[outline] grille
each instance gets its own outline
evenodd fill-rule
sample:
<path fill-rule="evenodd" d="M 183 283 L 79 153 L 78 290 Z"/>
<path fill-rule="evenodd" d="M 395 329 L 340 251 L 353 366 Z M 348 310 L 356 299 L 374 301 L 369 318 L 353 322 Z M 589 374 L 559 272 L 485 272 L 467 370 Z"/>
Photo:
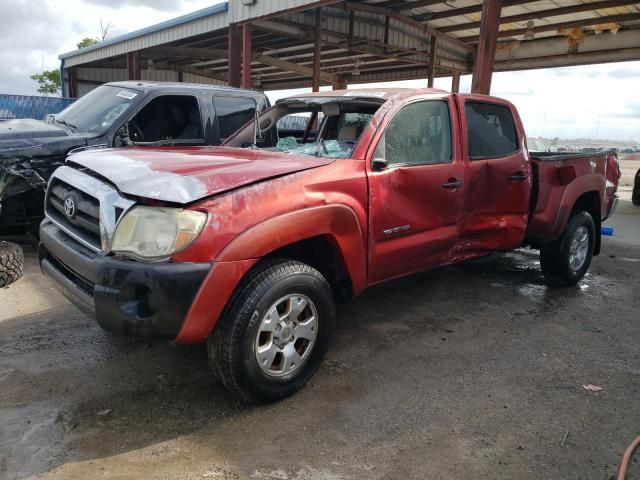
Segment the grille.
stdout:
<path fill-rule="evenodd" d="M 80 238 L 98 250 L 101 248 L 100 224 L 100 203 L 96 198 L 68 184 L 57 178 L 53 178 L 49 187 L 47 201 L 47 214 L 61 226 L 68 230 L 72 234 Z M 72 198 L 75 209 L 72 215 L 68 215 L 65 209 L 65 201 Z"/>

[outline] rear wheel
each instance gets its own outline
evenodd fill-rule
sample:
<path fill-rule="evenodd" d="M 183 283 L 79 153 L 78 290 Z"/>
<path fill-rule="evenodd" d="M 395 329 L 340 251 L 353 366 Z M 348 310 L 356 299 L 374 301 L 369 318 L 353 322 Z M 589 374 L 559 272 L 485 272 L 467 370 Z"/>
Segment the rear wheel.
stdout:
<path fill-rule="evenodd" d="M 0 288 L 5 287 L 18 280 L 23 275 L 24 265 L 24 260 L 22 248 L 16 244 L 0 241 Z"/>
<path fill-rule="evenodd" d="M 581 211 L 574 214 L 568 223 L 563 236 L 557 241 L 542 248 L 540 252 L 540 262 L 543 273 L 547 281 L 553 285 L 576 285 L 586 273 L 590 265 L 594 250 L 596 237 L 594 220 L 588 212 Z"/>
<path fill-rule="evenodd" d="M 285 398 L 304 386 L 317 370 L 326 352 L 332 334 L 335 312 L 332 292 L 327 281 L 316 269 L 299 262 L 282 260 L 264 264 L 249 276 L 238 289 L 207 343 L 209 357 L 216 375 L 228 389 L 254 403 L 265 403 Z"/>

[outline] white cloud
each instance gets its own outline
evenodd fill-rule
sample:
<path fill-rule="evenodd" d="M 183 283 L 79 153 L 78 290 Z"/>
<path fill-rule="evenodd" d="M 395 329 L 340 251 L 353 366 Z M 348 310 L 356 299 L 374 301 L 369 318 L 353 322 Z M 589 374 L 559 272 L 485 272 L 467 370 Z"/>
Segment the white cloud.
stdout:
<path fill-rule="evenodd" d="M 100 37 L 100 20 L 112 23 L 110 37 L 129 32 L 207 7 L 219 1 L 203 0 L 2 0 L 2 35 L 3 46 L 0 50 L 0 93 L 19 94 L 36 94 L 37 84 L 28 77 L 45 69 L 50 70 L 60 68 L 59 54 L 77 49 L 76 44 L 85 37 Z"/>
<path fill-rule="evenodd" d="M 590 138 L 640 141 L 640 62 L 621 63 L 524 71 L 494 73 L 492 81 L 492 94 L 507 99 L 516 105 L 528 135 L 535 136 L 569 138 Z M 411 80 L 402 82 L 388 82 L 375 84 L 379 86 L 419 88 L 426 86 L 426 80 Z M 451 85 L 451 78 L 436 78 L 434 87 L 449 91 Z M 269 93 L 270 100 L 284 97 L 296 92 L 305 92 L 309 89 L 294 90 Z M 471 92 L 471 75 L 461 77 L 461 92 Z M 352 88 L 368 88 L 374 84 L 352 85 Z"/>
<path fill-rule="evenodd" d="M 137 6 L 144 6 L 163 11 L 174 11 L 180 8 L 182 2 L 179 0 L 85 0 L 87 3 L 106 7 L 112 9 L 120 9 L 124 7 Z"/>
<path fill-rule="evenodd" d="M 517 106 L 528 134 L 534 136 L 628 140 L 640 138 L 640 90 L 637 83 L 640 78 L 640 62 L 598 65 L 508 73 L 497 73 L 494 77 L 492 93 L 507 98 Z M 510 90 L 513 84 L 527 85 L 533 90 L 530 95 L 511 95 Z"/>

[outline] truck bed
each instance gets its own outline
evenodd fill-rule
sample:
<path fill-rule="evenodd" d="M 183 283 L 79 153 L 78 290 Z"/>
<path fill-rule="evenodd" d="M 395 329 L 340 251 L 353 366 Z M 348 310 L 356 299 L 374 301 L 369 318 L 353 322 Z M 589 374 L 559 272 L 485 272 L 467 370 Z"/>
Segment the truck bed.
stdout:
<path fill-rule="evenodd" d="M 531 155 L 533 185 L 530 220 L 527 230 L 527 242 L 533 244 L 544 244 L 559 238 L 567 221 L 571 214 L 571 210 L 576 204 L 592 213 L 597 225 L 608 216 L 614 204 L 616 185 L 620 175 L 616 154 L 612 151 L 593 153 L 538 153 Z"/>

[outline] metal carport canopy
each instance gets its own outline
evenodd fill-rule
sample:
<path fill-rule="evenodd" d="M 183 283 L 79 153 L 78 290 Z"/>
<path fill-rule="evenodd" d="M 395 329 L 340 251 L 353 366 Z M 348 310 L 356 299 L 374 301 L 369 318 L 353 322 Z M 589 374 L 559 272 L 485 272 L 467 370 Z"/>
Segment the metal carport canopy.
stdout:
<path fill-rule="evenodd" d="M 489 91 L 491 72 L 635 60 L 640 59 L 640 2 L 636 0 L 383 0 L 318 1 L 292 0 L 231 0 L 196 12 L 79 50 L 61 55 L 67 94 L 79 95 L 103 82 L 126 79 L 188 81 L 240 85 L 266 90 L 328 85 L 343 87 L 347 84 L 424 78 L 432 84 L 434 77 L 453 76 L 455 89 L 459 75 L 474 72 L 474 87 L 478 91 Z"/>

